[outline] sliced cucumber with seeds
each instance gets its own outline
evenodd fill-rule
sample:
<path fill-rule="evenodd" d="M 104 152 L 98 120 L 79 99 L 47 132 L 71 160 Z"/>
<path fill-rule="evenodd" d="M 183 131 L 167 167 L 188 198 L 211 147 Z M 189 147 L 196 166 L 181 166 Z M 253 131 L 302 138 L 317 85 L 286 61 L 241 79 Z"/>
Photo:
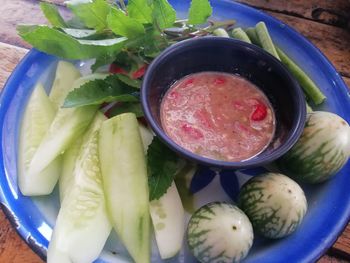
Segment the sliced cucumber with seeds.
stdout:
<path fill-rule="evenodd" d="M 61 205 L 47 253 L 47 263 L 54 263 L 71 262 L 80 263 L 93 262 L 100 254 L 108 237 L 112 227 L 108 218 L 102 184 L 102 179 L 99 162 L 98 147 L 98 133 L 100 125 L 105 119 L 103 115 L 97 115 L 89 129 L 82 139 L 82 146 L 77 157 L 69 190 L 65 191 L 65 196 Z"/>
<path fill-rule="evenodd" d="M 288 177 L 284 175 L 276 173 L 269 173 L 251 178 L 242 188 L 239 194 L 238 203 L 239 207 L 244 211 L 249 218 L 254 228 L 257 232 L 265 237 L 275 239 L 284 237 L 295 231 L 302 221 L 307 210 L 307 202 L 303 191 L 298 184 Z"/>
<path fill-rule="evenodd" d="M 51 89 L 49 97 L 50 99 L 53 103 L 56 109 L 58 109 L 62 105 L 64 100 L 69 92 L 73 89 L 73 84 L 81 75 L 74 65 L 68 62 L 64 61 L 59 61 L 57 66 L 55 78 Z"/>
<path fill-rule="evenodd" d="M 29 173 L 28 170 L 31 162 L 46 132 L 49 128 L 55 116 L 55 110 L 42 85 L 38 84 L 34 89 L 27 104 L 22 121 L 19 141 L 18 164 L 18 182 L 20 190 L 23 195 L 33 196 L 40 195 L 46 195 L 51 193 L 55 185 L 60 174 L 61 166 L 61 159 L 58 157 L 46 167 L 42 170 L 34 173 Z"/>
<path fill-rule="evenodd" d="M 99 138 L 99 151 L 104 188 L 109 216 L 115 230 L 132 257 L 136 263 L 150 263 L 150 228 L 149 205 L 149 194 L 146 161 L 138 123 L 135 115 L 131 113 L 125 113 L 116 116 L 104 122 L 101 128 Z"/>
<path fill-rule="evenodd" d="M 213 202 L 202 207 L 193 214 L 188 225 L 187 236 L 189 247 L 194 256 L 202 263 L 227 263 L 238 262 L 245 258 L 251 247 L 253 242 L 253 231 L 252 226 L 247 216 L 237 207 L 231 204 L 223 202 Z"/>
<path fill-rule="evenodd" d="M 44 137 L 37 149 L 29 166 L 28 170 L 29 176 L 42 172 L 46 167 L 66 150 L 69 148 L 72 143 L 82 135 L 94 117 L 97 110 L 97 106 L 82 106 L 84 107 L 72 108 L 60 108 Z"/>

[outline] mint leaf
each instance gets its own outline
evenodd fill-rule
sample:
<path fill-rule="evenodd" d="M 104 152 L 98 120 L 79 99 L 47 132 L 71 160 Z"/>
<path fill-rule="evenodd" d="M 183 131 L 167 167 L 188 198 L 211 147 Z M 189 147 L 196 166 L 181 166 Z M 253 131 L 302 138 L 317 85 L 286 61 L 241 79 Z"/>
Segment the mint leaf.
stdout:
<path fill-rule="evenodd" d="M 148 179 L 149 188 L 150 194 L 150 201 L 155 199 L 159 199 L 168 189 L 171 185 L 176 173 L 178 169 L 178 158 L 176 154 L 161 142 L 159 138 L 154 137 L 152 143 L 149 145 L 147 153 Z"/>
<path fill-rule="evenodd" d="M 26 41 L 41 51 L 66 59 L 86 59 L 107 56 L 115 56 L 121 49 L 124 46 L 127 39 L 123 37 L 110 39 L 98 40 L 78 40 L 58 30 L 45 26 L 31 26 L 21 25 L 17 27 L 19 35 Z"/>
<path fill-rule="evenodd" d="M 110 6 L 107 1 L 103 0 L 91 0 L 89 1 L 67 1 L 66 3 L 68 8 L 89 28 L 96 29 L 97 31 L 101 31 L 107 27 L 107 23 L 106 19 L 110 11 Z"/>
<path fill-rule="evenodd" d="M 64 20 L 60 14 L 57 8 L 58 7 L 53 4 L 45 3 L 46 2 L 41 2 L 40 5 L 40 7 L 46 18 L 50 23 L 52 26 L 57 27 L 66 27 L 66 24 Z"/>
<path fill-rule="evenodd" d="M 134 38 L 144 34 L 145 32 L 144 26 L 139 22 L 137 20 L 130 17 L 126 15 L 123 11 L 113 8 L 110 12 L 107 18 L 108 27 L 117 35 L 124 36 L 130 38 Z"/>
<path fill-rule="evenodd" d="M 128 3 L 127 8 L 128 14 L 130 17 L 135 19 L 144 24 L 153 22 L 152 11 L 152 6 L 148 4 L 146 0 L 129 0 Z"/>
<path fill-rule="evenodd" d="M 191 5 L 189 11 L 189 17 L 188 23 L 193 25 L 202 24 L 207 22 L 208 17 L 210 17 L 212 13 L 212 9 L 208 0 L 192 0 Z"/>
<path fill-rule="evenodd" d="M 173 8 L 168 2 L 167 0 L 152 0 L 153 2 L 153 16 L 154 22 L 158 27 L 162 29 L 164 28 L 171 27 L 174 23 L 176 19 L 176 12 Z"/>
<path fill-rule="evenodd" d="M 108 111 L 108 117 L 112 117 L 120 114 L 130 112 L 135 114 L 137 116 L 135 117 L 140 117 L 144 116 L 141 105 L 141 103 L 137 102 L 125 102 L 121 103 L 115 107 Z"/>
<path fill-rule="evenodd" d="M 118 76 L 114 75 L 111 75 L 104 79 L 97 79 L 86 83 L 70 92 L 67 96 L 63 105 L 63 107 L 75 107 L 89 105 L 98 105 L 107 102 L 117 101 L 120 102 L 135 102 L 139 100 L 137 97 L 137 92 L 138 90 L 125 84 L 119 80 Z"/>
<path fill-rule="evenodd" d="M 129 77 L 125 75 L 119 74 L 117 74 L 118 79 L 127 85 L 135 88 L 140 89 L 141 85 L 141 81 L 136 79 L 132 79 Z"/>

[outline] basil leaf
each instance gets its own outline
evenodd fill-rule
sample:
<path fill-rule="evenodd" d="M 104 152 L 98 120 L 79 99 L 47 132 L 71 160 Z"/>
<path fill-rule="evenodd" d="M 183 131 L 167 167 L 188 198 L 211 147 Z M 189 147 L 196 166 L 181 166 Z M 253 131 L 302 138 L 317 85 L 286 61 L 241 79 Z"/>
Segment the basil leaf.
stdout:
<path fill-rule="evenodd" d="M 26 41 L 41 51 L 66 59 L 86 59 L 104 56 L 115 56 L 121 49 L 124 46 L 127 39 L 123 37 L 111 39 L 97 40 L 78 40 L 58 30 L 45 26 L 31 26 L 21 25 L 17 27 L 19 35 Z"/>
<path fill-rule="evenodd" d="M 168 2 L 167 0 L 153 0 L 153 19 L 157 26 L 161 29 L 173 26 L 174 23 L 176 19 L 176 12 L 173 8 Z"/>
<path fill-rule="evenodd" d="M 107 23 L 106 19 L 110 11 L 110 6 L 107 1 L 103 0 L 95 0 L 91 1 L 67 1 L 66 3 L 68 8 L 87 26 L 85 27 L 96 29 L 97 31 L 101 31 L 107 27 Z"/>
<path fill-rule="evenodd" d="M 61 28 L 62 31 L 67 34 L 75 38 L 83 39 L 84 38 L 88 38 L 95 35 L 97 31 L 95 30 L 88 29 L 84 29 L 66 28 Z"/>
<path fill-rule="evenodd" d="M 120 102 L 135 102 L 139 100 L 137 96 L 137 92 L 138 90 L 123 83 L 119 79 L 116 75 L 111 75 L 104 79 L 97 79 L 86 83 L 70 92 L 67 96 L 63 105 L 63 107 L 75 107 L 89 105 L 98 105 L 107 102 L 117 101 Z"/>
<path fill-rule="evenodd" d="M 122 103 L 121 103 L 115 107 L 108 111 L 108 115 L 110 118 L 117 115 L 124 113 L 131 112 L 135 114 L 137 116 L 135 117 L 140 117 L 144 116 L 141 105 L 141 103 L 137 102 L 124 102 Z"/>
<path fill-rule="evenodd" d="M 153 22 L 152 11 L 152 6 L 148 4 L 146 0 L 129 0 L 128 3 L 127 8 L 128 14 L 130 17 L 135 19 L 144 24 L 151 23 Z"/>
<path fill-rule="evenodd" d="M 123 11 L 113 8 L 110 12 L 107 18 L 108 27 L 116 34 L 122 36 L 124 36 L 130 38 L 134 38 L 138 36 L 143 35 L 145 32 L 144 26 L 139 22 L 137 20 L 130 17 L 126 15 Z"/>
<path fill-rule="evenodd" d="M 154 137 L 152 143 L 149 145 L 147 153 L 148 179 L 149 189 L 150 193 L 150 201 L 160 198 L 168 189 L 171 185 L 176 173 L 178 169 L 178 162 L 179 160 L 177 155 L 160 141 L 158 137 Z"/>
<path fill-rule="evenodd" d="M 66 27 L 66 24 L 64 20 L 60 14 L 56 6 L 53 4 L 42 2 L 40 3 L 40 7 L 46 18 L 49 21 L 52 26 L 57 27 Z"/>
<path fill-rule="evenodd" d="M 207 22 L 208 17 L 210 17 L 212 13 L 212 9 L 208 0 L 192 0 L 191 5 L 189 11 L 189 17 L 188 23 L 193 25 L 202 24 Z"/>

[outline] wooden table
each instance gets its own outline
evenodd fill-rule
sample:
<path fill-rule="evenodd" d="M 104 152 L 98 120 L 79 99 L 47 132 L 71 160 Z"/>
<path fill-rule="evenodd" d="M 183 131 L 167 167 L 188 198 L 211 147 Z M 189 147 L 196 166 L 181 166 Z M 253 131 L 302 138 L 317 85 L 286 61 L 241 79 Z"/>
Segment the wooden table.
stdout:
<path fill-rule="evenodd" d="M 328 57 L 338 70 L 349 87 L 350 87 L 350 1 L 346 0 L 311 0 L 307 1 L 299 0 L 241 0 L 241 2 L 263 10 L 273 16 L 281 20 L 292 27 L 305 36 L 311 41 Z M 6 80 L 20 59 L 27 53 L 30 46 L 22 41 L 16 34 L 15 26 L 19 23 L 46 23 L 39 9 L 39 0 L 1 0 L 0 9 L 0 87 L 3 87 Z M 0 262 L 15 263 L 30 263 L 43 262 L 26 244 L 18 235 L 7 220 L 2 211 L 0 211 Z M 318 262 L 350 262 L 350 224 L 347 227 L 332 247 Z M 63 12 L 63 0 L 43 0 L 59 5 Z M 289 262 L 287 258 L 285 262 Z"/>

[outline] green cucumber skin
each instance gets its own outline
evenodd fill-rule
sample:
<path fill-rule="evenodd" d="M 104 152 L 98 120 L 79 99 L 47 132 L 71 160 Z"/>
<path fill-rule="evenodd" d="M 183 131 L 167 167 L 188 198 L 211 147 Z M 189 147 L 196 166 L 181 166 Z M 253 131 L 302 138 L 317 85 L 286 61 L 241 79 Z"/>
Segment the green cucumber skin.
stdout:
<path fill-rule="evenodd" d="M 278 166 L 283 173 L 298 181 L 309 183 L 319 183 L 328 180 L 338 172 L 346 163 L 349 157 L 350 151 L 350 127 L 344 120 L 337 115 L 329 112 L 317 111 L 310 113 L 309 112 L 304 130 L 298 141 L 289 152 L 277 161 Z"/>
<path fill-rule="evenodd" d="M 247 216 L 236 206 L 223 202 L 214 202 L 206 205 L 197 210 L 192 216 L 188 225 L 187 232 L 187 239 L 189 247 L 194 256 L 202 263 L 225 263 L 240 262 L 248 253 L 253 243 L 254 234 L 252 226 Z"/>
<path fill-rule="evenodd" d="M 254 177 L 253 177 L 241 188 L 238 199 L 238 205 L 246 214 L 250 220 L 255 231 L 267 238 L 276 239 L 284 237 L 295 231 L 302 221 L 307 211 L 307 201 L 303 191 L 298 184 L 288 177 L 284 175 L 276 173 L 269 173 Z"/>
<path fill-rule="evenodd" d="M 136 263 L 150 263 L 150 228 L 149 197 L 146 161 L 138 123 L 135 115 L 131 113 L 124 113 L 116 116 L 104 122 L 101 128 L 99 136 L 99 151 L 101 163 L 101 168 L 104 188 L 108 213 L 113 226 L 123 243 Z"/>
<path fill-rule="evenodd" d="M 97 259 L 103 248 L 112 228 L 107 213 L 102 183 L 102 177 L 99 163 L 98 152 L 98 133 L 99 127 L 104 119 L 97 116 L 93 123 L 82 140 L 82 145 L 76 158 L 73 172 L 69 187 L 64 192 L 64 196 L 55 225 L 53 233 L 48 250 L 48 263 L 65 262 L 92 262 Z"/>

